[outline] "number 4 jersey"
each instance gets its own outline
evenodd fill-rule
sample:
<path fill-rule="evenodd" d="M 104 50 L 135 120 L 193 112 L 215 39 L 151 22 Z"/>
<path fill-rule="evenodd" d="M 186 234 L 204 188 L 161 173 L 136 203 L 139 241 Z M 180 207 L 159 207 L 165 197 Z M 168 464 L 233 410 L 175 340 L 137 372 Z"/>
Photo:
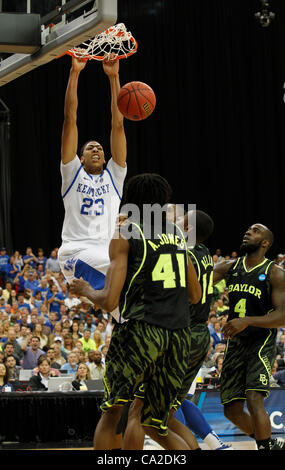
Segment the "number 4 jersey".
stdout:
<path fill-rule="evenodd" d="M 240 257 L 237 261 L 230 269 L 226 278 L 230 306 L 229 315 L 229 320 L 236 318 L 242 318 L 246 316 L 263 316 L 273 310 L 271 295 L 271 286 L 269 281 L 271 269 L 273 265 L 273 261 L 266 259 L 261 263 L 253 268 L 247 269 L 245 262 L 245 257 Z M 237 335 L 240 337 L 249 337 L 254 335 L 254 337 L 268 335 L 268 329 L 254 327 L 248 327 Z"/>
<path fill-rule="evenodd" d="M 91 175 L 85 171 L 77 155 L 72 161 L 66 164 L 61 164 L 62 186 L 62 196 L 65 210 L 65 214 L 62 232 L 62 245 L 59 251 L 59 261 L 65 276 L 70 282 L 78 256 L 83 264 L 82 272 L 90 266 L 105 274 L 109 263 L 109 244 L 115 229 L 116 218 L 118 214 L 127 168 L 121 167 L 110 158 L 105 169 L 101 174 Z"/>

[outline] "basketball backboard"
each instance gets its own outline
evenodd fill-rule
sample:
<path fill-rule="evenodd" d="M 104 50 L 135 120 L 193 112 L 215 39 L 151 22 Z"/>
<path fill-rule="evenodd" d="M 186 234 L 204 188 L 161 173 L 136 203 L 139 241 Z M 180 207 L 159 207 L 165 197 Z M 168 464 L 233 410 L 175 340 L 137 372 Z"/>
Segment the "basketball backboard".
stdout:
<path fill-rule="evenodd" d="M 33 0 L 21 0 L 26 2 L 26 10 L 22 13 L 39 13 L 41 16 L 41 48 L 32 54 L 23 54 L 19 53 L 9 54 L 4 54 L 4 58 L 0 59 L 0 86 L 4 85 L 9 82 L 30 71 L 54 59 L 68 50 L 94 37 L 116 23 L 117 17 L 117 0 L 56 0 L 58 1 L 51 0 L 50 5 L 58 4 L 50 11 L 37 11 L 36 7 L 33 7 Z"/>

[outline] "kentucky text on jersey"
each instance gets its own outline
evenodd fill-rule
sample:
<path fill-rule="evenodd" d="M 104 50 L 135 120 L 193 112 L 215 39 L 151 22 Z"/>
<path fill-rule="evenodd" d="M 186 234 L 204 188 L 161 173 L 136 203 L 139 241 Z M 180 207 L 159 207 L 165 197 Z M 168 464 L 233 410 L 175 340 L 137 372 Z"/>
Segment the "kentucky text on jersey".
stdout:
<path fill-rule="evenodd" d="M 228 293 L 236 291 L 241 292 L 247 292 L 256 296 L 260 299 L 261 297 L 261 290 L 252 285 L 246 284 L 230 284 L 228 287 Z"/>
<path fill-rule="evenodd" d="M 76 191 L 84 194 L 89 195 L 93 197 L 103 196 L 105 194 L 109 193 L 109 184 L 107 184 L 107 183 L 98 188 L 91 187 L 87 185 L 82 183 L 78 183 Z"/>
<path fill-rule="evenodd" d="M 159 243 L 155 243 L 152 241 L 148 240 L 149 245 L 151 246 L 154 251 L 156 251 L 159 247 L 164 245 L 166 244 L 170 244 L 175 245 L 182 249 L 185 248 L 185 240 L 182 240 L 176 235 L 169 233 L 167 234 L 163 233 L 161 234 L 157 234 L 156 238 L 161 241 L 157 242 Z"/>

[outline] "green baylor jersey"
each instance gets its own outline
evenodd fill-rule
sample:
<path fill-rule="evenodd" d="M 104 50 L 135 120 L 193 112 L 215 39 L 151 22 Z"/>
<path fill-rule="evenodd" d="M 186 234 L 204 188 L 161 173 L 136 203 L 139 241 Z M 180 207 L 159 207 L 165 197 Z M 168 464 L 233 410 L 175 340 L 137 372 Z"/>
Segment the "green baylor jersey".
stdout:
<path fill-rule="evenodd" d="M 242 318 L 246 316 L 263 316 L 273 310 L 271 295 L 271 286 L 269 281 L 271 269 L 274 263 L 273 261 L 266 259 L 261 263 L 253 268 L 247 269 L 245 263 L 245 257 L 240 257 L 237 261 L 230 269 L 226 277 L 230 307 L 229 312 L 229 320 L 236 318 Z M 248 327 L 236 336 L 243 338 L 254 337 L 254 339 L 268 335 L 268 329 L 256 327 Z M 272 332 L 276 333 L 276 329 L 272 329 Z"/>
<path fill-rule="evenodd" d="M 197 274 L 198 279 L 200 283 L 202 291 L 202 295 L 200 301 L 194 305 L 190 303 L 189 307 L 190 311 L 190 322 L 191 326 L 200 323 L 204 323 L 208 321 L 210 309 L 211 304 L 213 296 L 213 261 L 209 250 L 204 244 L 200 244 L 189 250 L 188 251 Z"/>
<path fill-rule="evenodd" d="M 146 238 L 141 226 L 131 221 L 132 237 L 128 237 L 129 247 L 127 277 L 120 296 L 119 307 L 122 319 L 142 320 L 154 325 L 169 329 L 177 329 L 189 326 L 189 311 L 188 306 L 189 302 L 188 287 L 187 262 L 188 258 L 186 242 L 182 231 L 175 226 L 176 234 L 173 235 L 174 231 L 173 225 L 166 224 L 159 233 L 154 233 Z M 124 230 L 120 230 L 124 236 Z"/>

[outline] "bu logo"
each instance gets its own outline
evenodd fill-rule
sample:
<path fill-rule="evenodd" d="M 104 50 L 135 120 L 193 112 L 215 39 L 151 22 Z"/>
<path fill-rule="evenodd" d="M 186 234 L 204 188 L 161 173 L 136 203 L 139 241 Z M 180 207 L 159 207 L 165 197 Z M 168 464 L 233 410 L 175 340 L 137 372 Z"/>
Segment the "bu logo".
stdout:
<path fill-rule="evenodd" d="M 268 380 L 265 374 L 260 374 L 260 380 L 263 385 L 266 386 L 268 382 Z"/>
<path fill-rule="evenodd" d="M 68 271 L 72 271 L 74 268 L 74 267 L 76 260 L 73 258 L 69 259 L 68 259 L 64 265 L 64 270 Z"/>

